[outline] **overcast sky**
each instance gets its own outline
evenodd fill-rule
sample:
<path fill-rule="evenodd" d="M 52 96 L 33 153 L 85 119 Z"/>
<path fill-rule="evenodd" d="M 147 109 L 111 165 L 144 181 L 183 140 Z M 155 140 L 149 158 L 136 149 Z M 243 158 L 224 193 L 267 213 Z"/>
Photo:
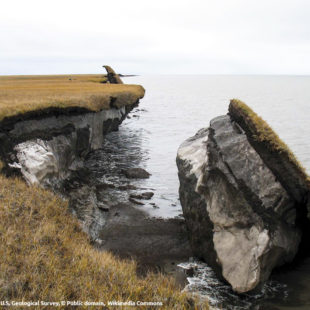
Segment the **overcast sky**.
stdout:
<path fill-rule="evenodd" d="M 120 73 L 154 74 L 310 74 L 310 0 L 167 0 L 90 0 L 86 1 L 56 0 L 51 1 L 37 0 L 1 1 L 0 14 L 0 74 L 101 73 L 103 64 L 109 64 Z"/>

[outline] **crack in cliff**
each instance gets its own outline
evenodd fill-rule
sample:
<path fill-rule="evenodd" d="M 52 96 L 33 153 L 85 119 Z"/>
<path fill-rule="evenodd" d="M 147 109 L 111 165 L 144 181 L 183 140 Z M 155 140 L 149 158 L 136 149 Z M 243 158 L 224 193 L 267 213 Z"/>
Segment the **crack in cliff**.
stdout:
<path fill-rule="evenodd" d="M 267 229 L 274 228 L 276 224 L 274 218 L 280 218 L 278 214 L 269 208 L 268 210 L 263 206 L 263 202 L 261 200 L 247 185 L 243 180 L 236 177 L 228 162 L 225 160 L 220 148 L 217 144 L 215 137 L 215 130 L 210 126 L 207 146 L 209 158 L 212 166 L 216 163 L 217 166 L 220 160 L 228 171 L 228 174 L 224 174 L 219 168 L 217 169 L 218 173 L 220 172 L 227 181 L 232 186 L 237 190 L 239 189 L 242 193 L 245 200 L 255 213 L 263 219 Z M 229 181 L 228 175 L 233 177 L 235 184 Z M 219 154 L 218 159 L 214 158 L 213 154 Z M 238 226 L 248 227 L 246 225 L 242 225 L 242 224 Z M 211 163 L 213 159 L 215 162 Z M 215 151 L 212 150 L 214 147 Z"/>

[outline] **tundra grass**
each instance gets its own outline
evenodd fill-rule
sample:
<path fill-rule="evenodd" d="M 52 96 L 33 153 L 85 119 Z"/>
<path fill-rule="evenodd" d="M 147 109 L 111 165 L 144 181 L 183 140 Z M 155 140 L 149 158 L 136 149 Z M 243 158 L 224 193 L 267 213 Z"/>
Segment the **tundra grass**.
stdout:
<path fill-rule="evenodd" d="M 230 103 L 230 110 L 233 109 L 237 111 L 243 119 L 251 131 L 253 135 L 253 139 L 259 142 L 263 142 L 267 144 L 269 149 L 272 151 L 280 153 L 287 157 L 292 164 L 299 170 L 301 174 L 308 184 L 309 187 L 310 183 L 310 178 L 307 174 L 305 169 L 290 149 L 280 138 L 270 126 L 247 105 L 243 102 L 237 99 L 232 99 Z"/>
<path fill-rule="evenodd" d="M 0 76 L 0 121 L 6 117 L 10 117 L 28 112 L 38 111 L 53 107 L 57 108 L 82 107 L 96 112 L 101 110 L 110 108 L 111 97 L 115 98 L 113 104 L 118 107 L 134 103 L 145 95 L 143 87 L 139 85 L 119 84 L 104 84 L 100 83 L 106 78 L 102 75 L 56 75 L 54 76 Z"/>
<path fill-rule="evenodd" d="M 136 263 L 132 260 L 121 260 L 106 252 L 99 251 L 90 245 L 87 235 L 82 231 L 78 222 L 67 210 L 67 202 L 49 191 L 34 186 L 29 187 L 19 178 L 6 178 L 0 174 L 0 300 L 33 301 L 52 301 L 73 300 L 98 302 L 119 301 L 153 301 L 163 302 L 163 307 L 153 307 L 157 309 L 198 309 L 186 295 L 182 293 L 173 280 L 161 274 L 148 273 L 146 277 L 141 278 L 136 275 Z M 207 305 L 200 307 L 208 310 Z"/>

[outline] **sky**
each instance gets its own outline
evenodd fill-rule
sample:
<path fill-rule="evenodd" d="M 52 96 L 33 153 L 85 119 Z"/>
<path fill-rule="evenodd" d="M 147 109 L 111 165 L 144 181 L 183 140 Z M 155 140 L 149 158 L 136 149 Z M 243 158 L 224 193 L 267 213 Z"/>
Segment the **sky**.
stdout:
<path fill-rule="evenodd" d="M 125 74 L 283 74 L 310 75 L 310 0 L 304 0 L 133 0 L 90 0 L 86 1 L 58 0 L 49 1 L 39 0 L 2 0 L 0 8 L 0 75 L 13 74 L 35 74 L 100 73 L 104 71 L 101 65 L 110 64 L 117 72 Z"/>

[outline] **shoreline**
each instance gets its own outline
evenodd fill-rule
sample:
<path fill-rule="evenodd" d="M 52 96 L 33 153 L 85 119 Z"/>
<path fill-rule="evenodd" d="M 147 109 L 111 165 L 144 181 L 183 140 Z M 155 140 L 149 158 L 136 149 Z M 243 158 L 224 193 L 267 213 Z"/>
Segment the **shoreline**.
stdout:
<path fill-rule="evenodd" d="M 24 260 L 24 270 L 17 269 L 10 277 L 4 278 L 8 287 L 13 287 L 16 279 L 30 276 L 30 271 L 36 268 L 40 256 L 35 256 L 48 248 L 49 259 L 41 262 L 44 273 L 35 273 L 30 281 L 21 282 L 21 287 L 14 292 L 11 288 L 7 291 L 0 290 L 2 300 L 8 299 L 10 294 L 17 300 L 22 293 L 25 298 L 36 295 L 38 299 L 42 298 L 38 289 L 43 285 L 51 285 L 51 280 L 63 289 L 55 291 L 51 288 L 49 292 L 50 300 L 64 299 L 63 293 L 77 300 L 83 299 L 102 298 L 102 289 L 106 300 L 119 300 L 120 295 L 136 296 L 141 300 L 165 300 L 169 297 L 169 301 L 163 302 L 163 308 L 172 309 L 180 304 L 186 308 L 191 309 L 192 299 L 180 291 L 180 287 L 169 276 L 165 276 L 160 273 L 148 273 L 140 279 L 136 273 L 136 264 L 131 260 L 118 259 L 105 251 L 99 251 L 91 244 L 94 239 L 87 225 L 87 218 L 82 218 L 82 222 L 78 223 L 74 216 L 67 211 L 67 202 L 48 190 L 41 189 L 36 185 L 27 185 L 20 179 L 12 176 L 7 178 L 1 174 L 1 185 L 7 184 L 2 190 L 1 199 L 8 203 L 5 209 L 0 210 L 2 214 L 3 228 L 11 226 L 10 213 L 5 212 L 15 212 L 15 221 L 23 222 L 23 231 L 14 230 L 14 234 L 18 234 L 24 241 L 20 246 L 11 239 L 4 243 L 2 250 L 6 259 L 1 262 L 1 270 L 7 272 L 8 263 L 12 268 Z M 56 107 L 49 107 L 44 110 L 31 111 L 4 119 L 1 123 L 1 135 L 2 143 L 1 154 L 6 166 L 3 171 L 14 175 L 21 166 L 24 171 L 24 176 L 35 172 L 37 180 L 33 183 L 42 184 L 44 180 L 45 186 L 57 192 L 59 176 L 60 171 L 64 180 L 68 180 L 68 176 L 83 172 L 83 157 L 87 155 L 90 150 L 101 146 L 100 138 L 94 145 L 89 141 L 97 125 L 101 132 L 99 136 L 95 134 L 94 138 L 102 137 L 102 127 L 104 133 L 118 129 L 119 124 L 137 103 L 136 96 L 126 96 L 118 104 L 116 99 L 110 98 L 109 110 L 90 111 L 84 108 L 68 107 L 60 109 Z M 85 285 L 94 271 L 99 275 L 91 279 L 93 290 L 81 291 L 74 291 L 76 287 Z M 100 283 L 100 277 L 105 276 L 118 278 L 110 281 L 110 289 L 105 289 L 106 281 Z M 78 151 L 69 162 L 65 144 L 69 150 Z M 109 122 L 110 116 L 117 111 L 117 123 Z M 120 286 L 117 279 L 123 278 L 127 278 L 125 287 Z M 89 208 L 95 210 L 95 215 L 101 212 L 95 203 Z M 50 270 L 49 261 L 56 261 L 55 269 Z M 9 254 L 9 249 L 5 247 L 5 243 L 12 245 L 13 254 Z M 89 200 L 89 191 L 85 200 L 81 199 L 80 203 L 84 204 Z M 74 276 L 77 272 L 81 274 L 79 281 L 75 280 Z M 50 162 L 59 167 L 56 171 L 50 166 Z M 69 175 L 63 169 L 68 167 L 71 161 Z M 127 85 L 120 85 L 116 87 L 128 89 Z M 139 293 L 140 286 L 144 287 L 143 294 Z M 50 272 L 55 272 L 56 276 L 50 278 Z M 28 178 L 28 182 L 32 184 L 35 179 Z M 37 158 L 34 163 L 33 154 L 37 154 Z M 87 265 L 82 267 L 83 261 L 88 261 Z M 69 287 L 73 280 L 76 286 Z M 67 224 L 71 230 L 67 235 Z M 101 124 L 96 125 L 96 117 Z M 55 182 L 51 177 L 55 173 Z M 37 221 L 43 215 L 44 220 Z M 3 238 L 10 238 L 6 233 Z M 16 198 L 22 196 L 22 201 Z M 28 237 L 22 234 L 28 232 Z M 208 309 L 207 305 L 200 307 Z M 56 155 L 53 160 L 51 154 Z M 67 160 L 62 162 L 62 157 Z M 13 168 L 13 173 L 8 172 Z M 101 113 L 103 117 L 97 117 Z M 36 202 L 32 202 L 35 196 Z M 131 283 L 128 287 L 128 279 Z M 103 121 L 107 121 L 105 126 Z M 70 126 L 66 126 L 66 121 Z M 158 230 L 162 233 L 162 228 Z"/>

